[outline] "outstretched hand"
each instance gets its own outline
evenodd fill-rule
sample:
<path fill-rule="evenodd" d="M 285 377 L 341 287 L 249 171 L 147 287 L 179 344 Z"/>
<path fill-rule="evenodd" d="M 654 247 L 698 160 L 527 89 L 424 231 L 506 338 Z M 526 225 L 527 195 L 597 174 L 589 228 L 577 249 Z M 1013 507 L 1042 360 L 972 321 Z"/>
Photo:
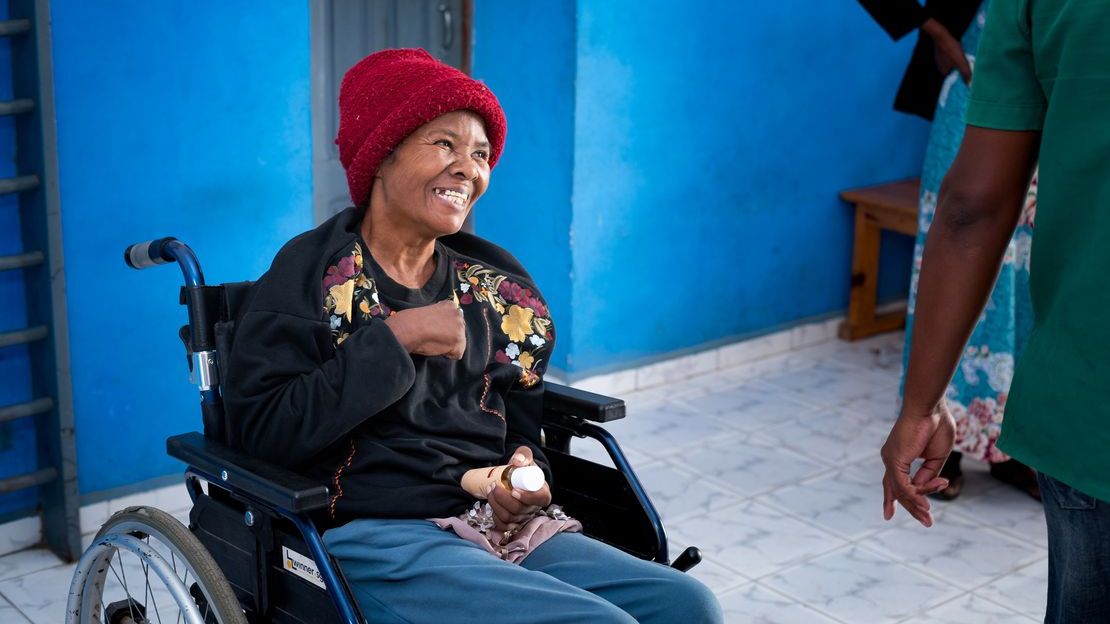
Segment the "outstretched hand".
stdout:
<path fill-rule="evenodd" d="M 884 519 L 889 520 L 895 515 L 895 500 L 924 526 L 930 527 L 933 522 L 927 495 L 948 487 L 948 480 L 938 475 L 952 449 L 955 437 L 955 422 L 942 400 L 940 405 L 930 413 L 903 412 L 895 423 L 881 451 L 881 456 L 886 469 L 883 479 L 883 507 Z M 910 475 L 911 465 L 918 457 L 925 460 L 914 475 Z"/>
<path fill-rule="evenodd" d="M 531 492 L 515 489 L 509 490 L 497 484 L 490 484 L 487 494 L 487 500 L 494 513 L 494 528 L 504 531 L 512 531 L 528 520 L 540 509 L 549 506 L 552 498 L 548 484 L 545 483 L 539 491 Z M 526 446 L 519 446 L 514 453 L 509 465 L 520 467 L 534 464 L 532 450 Z"/>

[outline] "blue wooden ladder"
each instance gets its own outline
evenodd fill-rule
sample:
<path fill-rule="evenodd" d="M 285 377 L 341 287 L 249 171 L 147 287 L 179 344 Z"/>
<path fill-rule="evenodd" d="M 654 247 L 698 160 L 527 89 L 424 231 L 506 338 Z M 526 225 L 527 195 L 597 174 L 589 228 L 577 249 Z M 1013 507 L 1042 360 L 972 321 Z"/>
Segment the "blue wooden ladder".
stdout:
<path fill-rule="evenodd" d="M 0 103 L 0 114 L 13 116 L 15 131 L 16 176 L 0 180 L 0 194 L 18 194 L 23 252 L 0 257 L 0 271 L 23 270 L 27 327 L 0 333 L 0 350 L 26 344 L 32 384 L 32 400 L 0 407 L 0 425 L 19 418 L 34 418 L 37 447 L 37 469 L 0 480 L 0 494 L 37 486 L 40 496 L 43 538 L 60 558 L 72 562 L 80 552 L 75 443 L 58 175 L 49 6 L 48 0 L 9 0 L 9 20 L 0 21 L 0 36 L 10 38 L 12 62 L 11 75 L 13 100 Z"/>

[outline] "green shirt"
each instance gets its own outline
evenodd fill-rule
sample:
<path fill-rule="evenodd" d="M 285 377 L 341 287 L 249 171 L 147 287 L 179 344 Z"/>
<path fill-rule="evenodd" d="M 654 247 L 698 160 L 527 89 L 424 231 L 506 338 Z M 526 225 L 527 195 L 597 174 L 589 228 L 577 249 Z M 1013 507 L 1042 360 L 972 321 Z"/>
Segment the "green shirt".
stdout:
<path fill-rule="evenodd" d="M 1017 365 L 998 446 L 1018 459 L 1097 498 L 1110 502 L 1110 0 L 992 0 L 975 64 L 967 124 L 1002 130 L 1041 130 L 1039 185 L 1031 261 L 1031 290 L 1035 321 L 1030 341 Z"/>

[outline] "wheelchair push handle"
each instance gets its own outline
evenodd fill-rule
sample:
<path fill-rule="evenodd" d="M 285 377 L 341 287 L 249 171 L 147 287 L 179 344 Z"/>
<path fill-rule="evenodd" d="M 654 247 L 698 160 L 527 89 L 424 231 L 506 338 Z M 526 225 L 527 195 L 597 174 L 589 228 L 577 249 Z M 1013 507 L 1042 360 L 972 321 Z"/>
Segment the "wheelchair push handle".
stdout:
<path fill-rule="evenodd" d="M 187 245 L 174 237 L 166 237 L 129 245 L 124 251 L 124 261 L 129 267 L 139 270 L 166 263 L 177 262 L 181 268 L 187 286 L 204 286 L 204 277 L 195 254 Z"/>
<path fill-rule="evenodd" d="M 176 239 L 172 237 L 167 237 L 130 245 L 124 250 L 124 262 L 133 269 L 142 269 L 174 261 L 173 257 L 162 254 L 165 244 Z"/>

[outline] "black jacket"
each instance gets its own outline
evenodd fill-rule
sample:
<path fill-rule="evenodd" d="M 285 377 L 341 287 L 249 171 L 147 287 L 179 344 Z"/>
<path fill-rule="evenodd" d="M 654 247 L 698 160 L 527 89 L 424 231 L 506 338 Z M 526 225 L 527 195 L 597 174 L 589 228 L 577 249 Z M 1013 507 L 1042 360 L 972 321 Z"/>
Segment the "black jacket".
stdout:
<path fill-rule="evenodd" d="M 858 0 L 878 24 L 896 41 L 919 27 L 930 17 L 943 24 L 958 41 L 963 36 L 979 8 L 982 0 L 926 0 L 924 8 L 915 0 Z M 895 110 L 917 115 L 929 120 L 933 118 L 937 100 L 945 78 L 936 67 L 934 45 L 931 37 L 919 32 L 918 41 L 897 93 L 894 105 Z"/>
<path fill-rule="evenodd" d="M 464 233 L 444 238 L 437 245 L 437 271 L 424 289 L 411 290 L 390 280 L 373 260 L 358 234 L 359 213 L 353 207 L 286 244 L 254 287 L 238 322 L 225 380 L 225 404 L 233 443 L 250 453 L 300 472 L 330 487 L 332 498 L 329 510 L 333 526 L 358 517 L 430 518 L 458 515 L 474 501 L 458 484 L 467 469 L 503 464 L 520 444 L 531 447 L 537 463 L 551 476 L 539 444 L 544 370 L 555 342 L 547 309 L 530 277 L 510 254 L 486 241 Z M 392 312 L 452 298 L 460 299 L 467 327 L 467 349 L 461 361 L 408 354 L 382 319 Z M 353 255 L 363 271 L 351 271 Z"/>

